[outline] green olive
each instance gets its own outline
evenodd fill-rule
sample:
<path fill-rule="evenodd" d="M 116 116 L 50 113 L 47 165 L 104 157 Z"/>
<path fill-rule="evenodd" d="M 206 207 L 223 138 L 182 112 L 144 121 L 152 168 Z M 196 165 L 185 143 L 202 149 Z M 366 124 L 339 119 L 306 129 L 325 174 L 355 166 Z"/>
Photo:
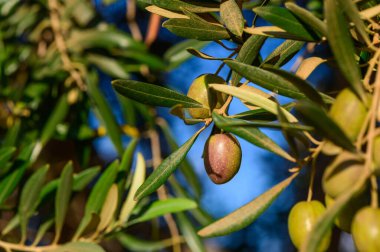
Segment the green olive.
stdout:
<path fill-rule="evenodd" d="M 292 241 L 296 248 L 300 249 L 303 242 L 305 242 L 308 236 L 319 217 L 325 212 L 325 208 L 321 202 L 313 200 L 315 201 L 302 201 L 297 203 L 291 210 L 288 219 L 288 224 L 289 234 Z M 318 251 L 326 251 L 329 246 L 331 237 L 331 229 L 325 236 L 319 246 Z"/>
<path fill-rule="evenodd" d="M 187 96 L 197 101 L 202 104 L 204 108 L 192 108 L 188 109 L 189 113 L 193 118 L 198 119 L 203 119 L 211 117 L 211 111 L 215 108 L 221 108 L 227 99 L 227 95 L 217 92 L 209 91 L 211 90 L 207 88 L 209 84 L 227 84 L 224 79 L 216 75 L 212 74 L 205 74 L 196 78 L 191 85 L 188 91 Z"/>
<path fill-rule="evenodd" d="M 208 175 L 211 180 L 216 184 L 222 184 L 227 182 L 233 178 L 238 171 L 240 167 L 242 155 L 240 144 L 234 136 L 228 133 L 220 133 L 218 134 L 212 134 L 206 142 L 203 156 L 205 168 Z"/>
<path fill-rule="evenodd" d="M 352 141 L 356 140 L 359 134 L 366 117 L 367 113 L 367 109 L 357 96 L 348 88 L 345 88 L 339 93 L 330 109 L 329 114 L 334 121 Z M 341 152 L 341 148 L 327 141 L 323 149 L 323 153 L 327 155 L 336 155 Z"/>
<path fill-rule="evenodd" d="M 340 229 L 348 233 L 351 233 L 351 225 L 354 217 L 357 212 L 363 207 L 369 204 L 370 202 L 367 191 L 364 191 L 364 193 L 362 193 L 357 196 L 349 201 L 349 202 L 341 211 L 335 220 L 335 225 Z M 334 204 L 335 200 L 326 194 L 325 197 L 325 201 L 327 208 Z"/>
<path fill-rule="evenodd" d="M 328 166 L 324 172 L 322 179 L 322 186 L 325 193 L 331 197 L 335 198 L 345 192 L 353 186 L 362 172 L 364 168 L 363 161 L 358 158 L 355 154 L 348 152 L 343 152 L 337 156 L 332 163 Z"/>
<path fill-rule="evenodd" d="M 372 252 L 376 252 L 380 251 L 380 209 L 369 207 L 363 207 L 355 216 L 352 225 L 351 229 L 354 242 L 358 250 L 359 251 Z"/>

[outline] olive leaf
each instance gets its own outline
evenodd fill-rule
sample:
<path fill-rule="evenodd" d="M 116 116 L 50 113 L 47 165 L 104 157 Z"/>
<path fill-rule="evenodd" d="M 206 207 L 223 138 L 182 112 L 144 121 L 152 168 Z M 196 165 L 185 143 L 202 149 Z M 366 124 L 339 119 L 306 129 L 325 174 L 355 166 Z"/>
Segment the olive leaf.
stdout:
<path fill-rule="evenodd" d="M 171 238 L 163 240 L 154 241 L 150 240 L 143 240 L 129 234 L 122 232 L 120 232 L 115 235 L 115 237 L 120 243 L 124 248 L 128 249 L 128 251 L 155 251 L 164 249 L 173 245 L 173 241 Z"/>
<path fill-rule="evenodd" d="M 273 187 L 252 201 L 231 213 L 226 216 L 203 228 L 197 233 L 203 237 L 210 237 L 226 235 L 244 228 L 250 224 L 260 216 L 273 202 L 292 181 L 299 173 L 296 173 Z"/>
<path fill-rule="evenodd" d="M 300 51 L 305 44 L 305 42 L 301 41 L 289 40 L 287 40 L 282 43 L 274 50 L 272 51 L 262 63 L 262 65 L 265 64 L 271 64 L 277 67 L 280 67 L 288 62 L 294 55 Z"/>
<path fill-rule="evenodd" d="M 222 0 L 220 6 L 220 15 L 223 22 L 226 26 L 229 31 L 238 37 L 241 37 L 243 32 L 244 24 L 244 18 L 240 9 L 238 5 L 235 0 Z"/>
<path fill-rule="evenodd" d="M 181 212 L 176 214 L 176 217 L 179 224 L 179 227 L 185 239 L 187 244 L 191 250 L 192 251 L 206 252 L 206 249 L 202 242 L 200 238 L 197 234 L 195 229 L 192 223 L 186 215 L 185 213 Z"/>
<path fill-rule="evenodd" d="M 191 2 L 193 1 L 175 0 L 168 1 L 166 0 L 148 0 L 149 3 L 164 9 L 167 9 L 173 11 L 182 11 L 182 9 L 186 9 L 192 12 L 197 13 L 202 13 L 219 11 L 219 5 L 211 1 L 197 1 Z M 139 0 L 142 1 L 148 1 L 146 0 Z"/>
<path fill-rule="evenodd" d="M 147 105 L 167 107 L 172 107 L 176 105 L 180 104 L 187 108 L 202 108 L 202 104 L 184 95 L 167 88 L 162 87 L 155 85 L 137 81 L 131 80 L 116 80 L 112 82 L 112 84 L 115 90 L 122 95 L 126 97 Z"/>
<path fill-rule="evenodd" d="M 174 152 L 161 163 L 138 189 L 135 195 L 135 199 L 138 200 L 152 193 L 160 187 L 168 178 L 175 170 L 178 166 L 183 160 L 194 143 L 198 136 L 202 132 L 203 128 L 196 133 L 184 144 Z"/>

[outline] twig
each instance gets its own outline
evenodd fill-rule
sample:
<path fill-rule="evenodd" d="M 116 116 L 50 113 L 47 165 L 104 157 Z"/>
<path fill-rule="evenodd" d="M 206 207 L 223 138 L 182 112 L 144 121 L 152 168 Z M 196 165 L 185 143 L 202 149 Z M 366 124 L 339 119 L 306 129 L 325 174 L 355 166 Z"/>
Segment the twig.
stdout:
<path fill-rule="evenodd" d="M 161 18 L 159 15 L 155 14 L 152 13 L 149 20 L 148 30 L 145 39 L 145 43 L 149 48 L 151 45 L 156 39 L 157 38 L 160 27 Z"/>
<path fill-rule="evenodd" d="M 127 24 L 131 32 L 131 34 L 134 39 L 134 40 L 141 41 L 142 41 L 142 35 L 140 30 L 135 19 L 136 15 L 136 1 L 134 0 L 126 0 L 127 8 L 126 16 L 127 22 Z"/>
<path fill-rule="evenodd" d="M 86 90 L 85 84 L 81 76 L 79 71 L 74 67 L 68 55 L 67 48 L 62 32 L 61 28 L 59 12 L 59 6 L 57 0 L 48 0 L 48 4 L 50 12 L 50 17 L 51 25 L 54 35 L 54 39 L 58 50 L 60 54 L 61 62 L 62 60 L 64 70 L 68 72 L 77 85 L 82 91 Z"/>

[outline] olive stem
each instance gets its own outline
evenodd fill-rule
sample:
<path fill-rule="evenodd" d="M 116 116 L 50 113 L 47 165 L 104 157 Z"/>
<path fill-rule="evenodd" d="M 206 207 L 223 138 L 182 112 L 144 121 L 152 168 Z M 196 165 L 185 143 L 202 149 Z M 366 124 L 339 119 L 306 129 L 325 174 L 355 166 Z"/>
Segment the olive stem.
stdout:
<path fill-rule="evenodd" d="M 224 67 L 226 63 L 224 61 L 218 68 L 215 73 L 215 75 L 218 75 L 223 67 Z M 226 57 L 229 58 L 235 55 L 237 52 L 235 49 L 231 54 Z"/>
<path fill-rule="evenodd" d="M 322 149 L 323 144 L 320 144 L 314 151 L 311 156 L 312 160 L 312 166 L 310 178 L 307 201 L 309 202 L 312 200 L 313 192 L 313 187 L 315 178 L 316 170 L 316 160 L 319 154 Z"/>

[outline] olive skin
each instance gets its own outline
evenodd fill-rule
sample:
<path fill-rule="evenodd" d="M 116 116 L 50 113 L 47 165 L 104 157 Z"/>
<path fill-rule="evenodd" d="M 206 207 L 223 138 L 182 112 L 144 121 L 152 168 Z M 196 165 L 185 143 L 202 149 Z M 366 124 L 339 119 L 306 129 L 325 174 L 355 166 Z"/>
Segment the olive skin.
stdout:
<path fill-rule="evenodd" d="M 205 74 L 196 78 L 192 83 L 188 91 L 187 96 L 197 101 L 202 104 L 205 108 L 189 108 L 188 111 L 191 117 L 197 119 L 203 119 L 210 118 L 212 109 L 217 108 L 221 108 L 227 99 L 227 95 L 218 92 L 214 92 L 208 89 L 208 84 L 227 84 L 224 79 L 216 75 L 212 74 Z"/>
<path fill-rule="evenodd" d="M 325 212 L 325 208 L 321 202 L 313 200 L 315 201 L 302 201 L 293 206 L 290 212 L 288 219 L 288 224 L 289 234 L 292 242 L 298 250 L 302 245 L 306 240 L 308 235 L 311 231 L 314 225 L 320 216 Z M 329 246 L 331 238 L 331 229 L 323 239 L 323 240 L 319 246 L 318 251 L 326 251 Z"/>
<path fill-rule="evenodd" d="M 204 161 L 204 165 L 207 173 L 210 179 L 216 184 L 222 184 L 227 182 L 231 180 L 235 175 L 238 171 L 240 167 L 242 155 L 241 148 L 239 143 L 235 137 L 228 133 L 220 133 L 211 135 L 206 142 L 203 155 Z"/>
<path fill-rule="evenodd" d="M 380 251 L 380 209 L 369 207 L 363 207 L 355 216 L 352 225 L 351 229 L 353 238 L 355 245 L 359 251 L 372 252 L 376 252 Z"/>
<path fill-rule="evenodd" d="M 352 187 L 360 176 L 364 168 L 363 161 L 359 159 L 356 155 L 349 152 L 343 152 L 337 156 L 332 163 L 328 166 L 324 172 L 322 179 L 322 186 L 325 193 L 330 197 L 335 198 L 345 192 Z"/>

